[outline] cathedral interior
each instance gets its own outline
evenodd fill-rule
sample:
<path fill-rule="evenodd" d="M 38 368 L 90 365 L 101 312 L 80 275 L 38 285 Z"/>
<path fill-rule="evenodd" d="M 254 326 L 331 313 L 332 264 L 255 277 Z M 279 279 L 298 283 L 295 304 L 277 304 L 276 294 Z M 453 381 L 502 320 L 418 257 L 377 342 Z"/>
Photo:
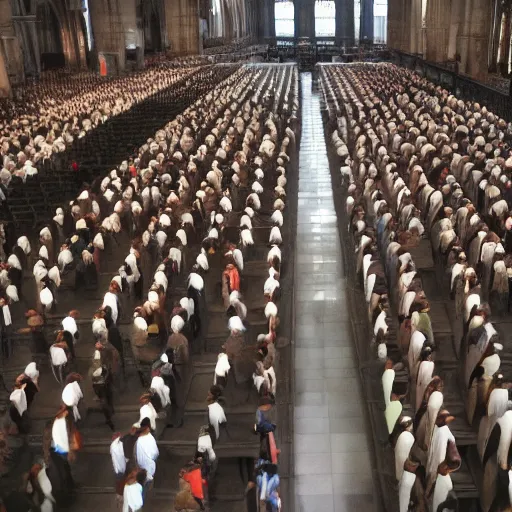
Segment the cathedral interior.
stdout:
<path fill-rule="evenodd" d="M 0 0 L 0 512 L 118 511 L 309 512 L 512 512 L 512 1 L 501 0 Z"/>

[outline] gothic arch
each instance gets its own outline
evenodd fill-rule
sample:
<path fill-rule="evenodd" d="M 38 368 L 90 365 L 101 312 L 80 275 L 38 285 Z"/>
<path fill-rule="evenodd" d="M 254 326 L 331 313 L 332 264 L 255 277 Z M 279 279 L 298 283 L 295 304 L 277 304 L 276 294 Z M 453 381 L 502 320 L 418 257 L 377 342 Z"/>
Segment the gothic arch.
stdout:
<path fill-rule="evenodd" d="M 165 27 L 162 27 L 161 21 L 164 20 L 163 11 L 160 0 L 142 0 L 142 24 L 144 36 L 145 48 L 151 51 L 159 51 L 163 50 L 165 42 L 162 35 L 165 34 Z"/>
<path fill-rule="evenodd" d="M 52 0 L 38 0 L 34 6 L 34 13 L 39 23 L 36 25 L 37 29 L 38 41 L 40 54 L 49 53 L 64 53 L 63 29 L 61 21 L 57 10 Z"/>

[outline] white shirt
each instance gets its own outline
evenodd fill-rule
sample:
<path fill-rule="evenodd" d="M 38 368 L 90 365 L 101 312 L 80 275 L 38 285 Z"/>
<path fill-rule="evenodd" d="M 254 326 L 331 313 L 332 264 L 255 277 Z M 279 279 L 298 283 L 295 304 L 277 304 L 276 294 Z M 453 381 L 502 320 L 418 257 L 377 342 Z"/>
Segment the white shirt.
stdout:
<path fill-rule="evenodd" d="M 142 498 L 143 488 L 138 482 L 130 485 L 125 485 L 123 493 L 123 507 L 122 512 L 135 512 L 142 509 L 143 505 L 143 496 Z"/>
<path fill-rule="evenodd" d="M 150 434 L 143 435 L 138 438 L 136 444 L 136 453 L 137 463 L 139 467 L 146 470 L 147 474 L 147 480 L 152 480 L 156 470 L 156 461 L 159 455 L 159 451 L 154 437 Z"/>
<path fill-rule="evenodd" d="M 213 403 L 208 406 L 209 423 L 213 426 L 215 430 L 216 437 L 217 441 L 219 437 L 219 425 L 228 422 L 225 415 L 224 410 L 221 405 L 217 402 Z"/>
<path fill-rule="evenodd" d="M 69 441 L 66 421 L 65 417 L 54 420 L 52 428 L 52 444 L 55 448 L 57 445 L 62 452 L 69 453 Z"/>
<path fill-rule="evenodd" d="M 170 402 L 170 391 L 169 387 L 165 385 L 163 378 L 159 376 L 155 376 L 152 380 L 150 388 L 159 395 L 161 402 L 163 407 L 166 407 Z"/>
<path fill-rule="evenodd" d="M 216 455 L 213 449 L 212 442 L 210 435 L 203 435 L 198 438 L 197 451 L 200 453 L 206 453 L 207 451 L 210 463 L 216 459 Z"/>
<path fill-rule="evenodd" d="M 117 438 L 111 443 L 110 450 L 114 471 L 117 474 L 124 474 L 126 470 L 126 461 L 123 444 L 121 438 Z"/>
<path fill-rule="evenodd" d="M 157 415 L 156 411 L 151 403 L 150 403 L 143 405 L 140 409 L 140 415 L 139 424 L 145 417 L 149 418 L 151 427 L 152 430 L 156 430 L 156 419 Z"/>

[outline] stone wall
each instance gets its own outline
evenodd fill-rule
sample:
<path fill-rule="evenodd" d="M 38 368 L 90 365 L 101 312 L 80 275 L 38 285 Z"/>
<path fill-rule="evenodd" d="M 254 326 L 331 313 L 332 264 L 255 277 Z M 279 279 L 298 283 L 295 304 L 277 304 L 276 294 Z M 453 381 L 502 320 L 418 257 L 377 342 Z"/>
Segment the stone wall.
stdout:
<path fill-rule="evenodd" d="M 505 47 L 509 48 L 511 43 L 498 45 L 491 40 L 494 3 L 487 0 L 388 0 L 388 47 L 424 57 L 427 61 L 450 66 L 460 72 L 481 80 L 487 75 L 492 53 L 490 47 Z M 510 29 L 507 38 L 510 40 Z"/>

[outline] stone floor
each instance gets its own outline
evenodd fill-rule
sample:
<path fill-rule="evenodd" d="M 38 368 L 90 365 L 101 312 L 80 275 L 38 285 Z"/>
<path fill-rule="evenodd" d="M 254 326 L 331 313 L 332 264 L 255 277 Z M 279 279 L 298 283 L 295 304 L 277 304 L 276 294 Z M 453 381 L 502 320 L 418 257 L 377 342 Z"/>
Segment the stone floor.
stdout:
<path fill-rule="evenodd" d="M 298 512 L 352 512 L 356 510 L 370 512 L 375 508 L 369 444 L 355 351 L 352 343 L 350 321 L 344 302 L 348 300 L 336 217 L 318 93 L 312 88 L 311 73 L 303 73 L 302 77 L 302 131 L 300 158 L 295 290 L 296 300 L 295 351 L 295 432 L 294 438 L 296 507 Z"/>

